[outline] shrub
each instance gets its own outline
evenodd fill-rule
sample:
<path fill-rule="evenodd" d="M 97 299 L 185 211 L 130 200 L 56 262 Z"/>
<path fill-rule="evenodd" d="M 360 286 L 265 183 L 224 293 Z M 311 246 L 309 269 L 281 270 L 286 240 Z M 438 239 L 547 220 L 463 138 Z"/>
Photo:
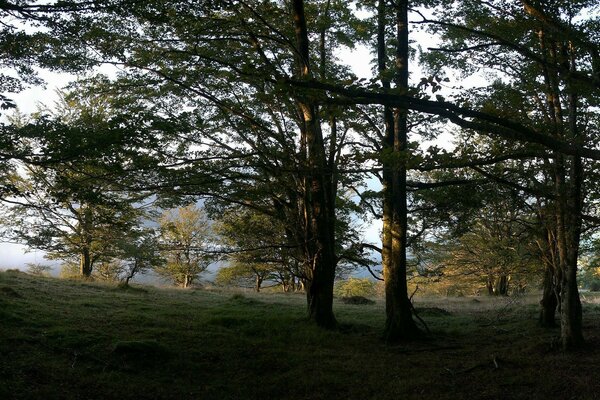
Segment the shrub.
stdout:
<path fill-rule="evenodd" d="M 27 272 L 32 275 L 41 276 L 48 276 L 52 270 L 52 267 L 48 265 L 45 265 L 37 263 L 28 263 L 26 264 L 27 268 Z"/>
<path fill-rule="evenodd" d="M 375 304 L 375 301 L 369 299 L 362 296 L 351 296 L 349 297 L 343 297 L 342 296 L 341 301 L 346 304 L 359 305 L 368 305 Z"/>
<path fill-rule="evenodd" d="M 376 286 L 374 282 L 368 279 L 364 278 L 349 278 L 348 280 L 342 281 L 337 283 L 334 289 L 334 294 L 339 297 L 350 297 L 354 296 L 369 297 L 374 297 L 376 294 Z"/>

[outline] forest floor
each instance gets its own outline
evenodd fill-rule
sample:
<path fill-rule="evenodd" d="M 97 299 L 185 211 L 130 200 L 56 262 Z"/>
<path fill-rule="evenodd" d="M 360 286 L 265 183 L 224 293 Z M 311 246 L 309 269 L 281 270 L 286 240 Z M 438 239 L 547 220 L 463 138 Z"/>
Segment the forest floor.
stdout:
<path fill-rule="evenodd" d="M 0 399 L 360 399 L 600 399 L 600 298 L 587 295 L 584 300 L 584 325 L 587 347 L 574 353 L 560 351 L 557 329 L 540 329 L 536 323 L 538 307 L 535 295 L 512 298 L 415 298 L 415 305 L 431 331 L 430 339 L 391 346 L 380 341 L 385 308 L 380 300 L 375 305 L 348 305 L 335 301 L 335 311 L 341 327 L 335 331 L 322 331 L 305 321 L 305 299 L 302 295 L 237 293 L 232 291 L 180 290 L 137 286 L 130 289 L 122 289 L 111 285 L 35 277 L 19 272 L 0 272 Z"/>

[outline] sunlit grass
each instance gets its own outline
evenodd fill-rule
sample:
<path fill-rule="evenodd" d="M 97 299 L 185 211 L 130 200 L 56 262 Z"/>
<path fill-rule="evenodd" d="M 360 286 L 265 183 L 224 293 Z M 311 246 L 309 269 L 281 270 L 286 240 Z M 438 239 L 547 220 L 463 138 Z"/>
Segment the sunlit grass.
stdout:
<path fill-rule="evenodd" d="M 417 310 L 432 332 L 428 340 L 387 347 L 380 339 L 385 316 L 384 305 L 380 299 L 374 305 L 347 305 L 336 301 L 335 310 L 341 328 L 336 331 L 322 331 L 305 321 L 305 297 L 299 294 L 163 289 L 149 287 L 119 288 L 113 285 L 35 277 L 15 272 L 2 272 L 0 278 L 0 399 L 86 399 L 91 398 L 152 399 L 356 399 L 597 398 L 600 388 L 594 371 L 600 370 L 600 354 L 597 348 L 600 309 L 591 294 L 585 306 L 585 328 L 590 347 L 586 351 L 573 355 L 561 353 L 557 345 L 558 330 L 544 330 L 536 326 L 537 296 L 514 298 L 414 298 Z"/>

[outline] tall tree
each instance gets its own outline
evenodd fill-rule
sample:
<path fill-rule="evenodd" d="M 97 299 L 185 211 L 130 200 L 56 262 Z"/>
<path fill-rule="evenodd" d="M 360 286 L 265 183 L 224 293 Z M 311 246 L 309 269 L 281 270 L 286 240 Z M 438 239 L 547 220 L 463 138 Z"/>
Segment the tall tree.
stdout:
<path fill-rule="evenodd" d="M 386 299 L 386 316 L 385 337 L 388 342 L 419 336 L 419 331 L 412 317 L 412 308 L 409 297 L 406 277 L 407 271 L 407 237 L 408 233 L 407 216 L 407 162 L 408 140 L 407 108 L 392 108 L 385 106 L 384 111 L 385 134 L 383 146 L 383 231 L 382 235 L 383 245 L 382 257 Z M 394 76 L 395 89 L 407 92 L 409 75 L 408 68 L 409 59 L 408 28 L 408 1 L 401 1 L 395 4 L 396 18 L 396 46 Z M 390 83 L 387 77 L 386 34 L 386 16 L 387 8 L 384 1 L 379 1 L 378 6 L 378 68 L 384 89 L 390 89 Z"/>
<path fill-rule="evenodd" d="M 591 2 L 555 2 L 548 4 L 527 1 L 503 2 L 457 1 L 456 14 L 448 8 L 440 20 L 423 19 L 442 30 L 447 44 L 436 51 L 450 55 L 463 67 L 465 61 L 457 54 L 467 54 L 472 64 L 496 71 L 503 80 L 494 82 L 492 96 L 495 102 L 488 97 L 478 99 L 489 114 L 504 117 L 542 133 L 547 141 L 562 142 L 577 147 L 591 144 L 589 135 L 584 131 L 585 121 L 583 117 L 596 102 L 593 95 L 596 90 L 592 77 L 597 68 L 597 47 L 584 34 L 595 24 L 588 18 L 576 23 L 576 16 L 588 13 Z M 545 208 L 548 243 L 545 251 L 555 259 L 555 273 L 560 277 L 561 323 L 561 337 L 566 348 L 579 346 L 583 341 L 581 329 L 581 308 L 576 280 L 577 263 L 582 223 L 584 171 L 581 152 L 565 153 L 556 147 L 553 155 L 539 154 L 547 159 L 553 188 L 551 206 Z M 551 309 L 554 303 L 547 297 L 552 290 L 548 287 L 543 305 Z M 513 109 L 515 100 L 524 107 Z M 495 96 L 501 93 L 504 97 L 500 103 Z M 547 216 L 548 211 L 552 212 L 553 222 Z M 547 277 L 546 282 L 557 281 Z M 585 80 L 586 87 L 580 85 Z"/>

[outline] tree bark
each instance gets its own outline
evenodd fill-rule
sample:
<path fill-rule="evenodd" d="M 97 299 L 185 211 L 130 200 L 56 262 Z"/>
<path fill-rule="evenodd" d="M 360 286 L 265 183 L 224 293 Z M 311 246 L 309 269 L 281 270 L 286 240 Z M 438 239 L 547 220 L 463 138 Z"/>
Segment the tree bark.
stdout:
<path fill-rule="evenodd" d="M 556 327 L 556 312 L 559 305 L 560 293 L 560 288 L 562 280 L 559 268 L 557 264 L 558 256 L 556 248 L 556 235 L 553 222 L 550 227 L 548 225 L 547 217 L 543 211 L 540 216 L 540 220 L 544 228 L 544 241 L 539 245 L 542 256 L 544 267 L 543 289 L 542 298 L 540 302 L 541 308 L 540 313 L 539 322 L 542 327 Z"/>
<path fill-rule="evenodd" d="M 259 293 L 261 288 L 262 282 L 262 278 L 257 274 L 256 273 L 255 286 L 255 290 L 258 294 Z"/>
<path fill-rule="evenodd" d="M 493 291 L 495 295 L 503 296 L 507 296 L 508 294 L 510 278 L 509 276 L 505 274 L 500 274 L 496 279 L 495 285 Z"/>
<path fill-rule="evenodd" d="M 555 319 L 558 300 L 555 291 L 554 282 L 555 274 L 553 266 L 546 262 L 543 283 L 543 290 L 542 299 L 540 302 L 541 306 L 539 322 L 542 327 L 555 327 L 556 323 Z"/>
<path fill-rule="evenodd" d="M 384 151 L 382 163 L 384 164 L 383 181 L 383 247 L 382 257 L 386 299 L 386 320 L 384 337 L 387 342 L 394 342 L 418 337 L 421 333 L 413 320 L 411 303 L 409 298 L 406 278 L 407 270 L 407 210 L 406 169 L 407 135 L 407 110 L 398 108 L 391 110 L 385 106 L 384 117 L 386 128 L 384 142 Z M 408 35 L 408 1 L 404 0 L 396 4 L 397 43 L 395 77 L 396 88 L 408 89 L 408 62 L 409 58 Z M 389 81 L 385 80 L 386 62 L 385 31 L 385 2 L 381 0 L 378 4 L 378 63 L 379 71 L 382 76 L 382 84 L 385 89 L 390 88 Z"/>
<path fill-rule="evenodd" d="M 338 325 L 333 313 L 333 288 L 335 275 L 336 261 L 334 246 L 334 231 L 330 221 L 335 220 L 332 197 L 332 174 L 328 167 L 317 105 L 312 101 L 302 96 L 298 96 L 296 100 L 300 112 L 301 124 L 306 150 L 304 198 L 303 202 L 306 231 L 305 247 L 307 264 L 307 298 L 309 319 L 315 321 L 317 325 L 326 328 L 332 328 Z M 309 42 L 304 9 L 304 2 L 300 0 L 292 0 L 292 10 L 296 40 L 297 58 L 300 79 L 307 79 L 311 77 L 309 46 Z"/>
<path fill-rule="evenodd" d="M 91 276 L 92 270 L 91 254 L 90 253 L 89 247 L 85 246 L 82 250 L 80 256 L 80 275 L 83 277 L 88 278 Z"/>
<path fill-rule="evenodd" d="M 582 312 L 576 278 L 582 219 L 581 215 L 582 203 L 583 170 L 580 156 L 576 154 L 566 156 L 559 152 L 555 152 L 554 161 L 554 184 L 556 199 L 555 215 L 556 231 L 557 269 L 561 277 L 560 290 L 561 338 L 564 350 L 580 347 L 584 342 L 582 328 Z M 548 111 L 554 126 L 554 137 L 559 140 L 568 140 L 569 144 L 581 145 L 583 141 L 577 127 L 577 100 L 576 89 L 567 81 L 569 125 L 566 127 L 561 100 L 561 77 L 544 67 L 543 72 L 547 90 Z M 568 64 L 571 72 L 576 72 L 574 57 L 571 47 L 570 58 L 564 44 L 546 38 L 544 29 L 539 29 L 539 41 L 543 59 L 557 65 Z"/>
<path fill-rule="evenodd" d="M 570 201 L 563 200 L 566 213 L 565 221 L 567 225 L 565 229 L 566 260 L 564 272 L 561 299 L 562 303 L 561 310 L 561 335 L 563 347 L 567 349 L 582 347 L 584 341 L 582 327 L 582 307 L 577 282 L 577 268 L 581 233 L 583 200 L 582 191 L 584 174 L 581 156 L 570 156 L 570 185 L 568 195 Z M 566 88 L 569 92 L 569 130 L 573 141 L 577 144 L 582 144 L 583 141 L 577 125 L 577 98 L 576 89 L 569 84 Z M 571 71 L 575 72 L 575 65 L 574 56 L 571 55 L 570 65 Z M 573 51 L 572 47 L 569 51 Z"/>

